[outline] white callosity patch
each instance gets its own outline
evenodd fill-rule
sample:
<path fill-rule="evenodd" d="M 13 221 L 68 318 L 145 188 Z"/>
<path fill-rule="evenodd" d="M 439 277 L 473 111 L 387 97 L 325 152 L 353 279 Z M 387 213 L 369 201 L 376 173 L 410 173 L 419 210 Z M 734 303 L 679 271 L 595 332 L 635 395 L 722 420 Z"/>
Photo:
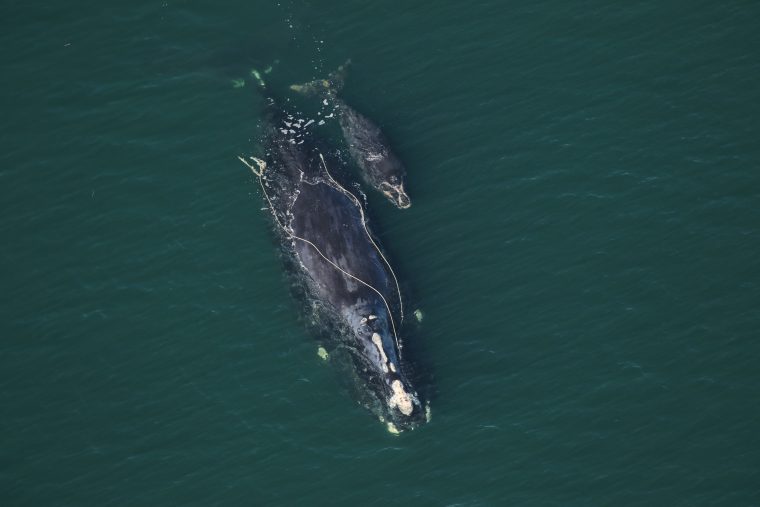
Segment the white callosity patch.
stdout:
<path fill-rule="evenodd" d="M 408 416 L 412 414 L 413 408 L 413 403 L 415 399 L 413 396 L 406 392 L 400 380 L 394 380 L 391 385 L 393 393 L 389 401 L 390 408 L 398 408 L 401 412 L 403 414 Z"/>
<path fill-rule="evenodd" d="M 397 203 L 398 207 L 402 209 L 410 208 L 411 204 L 402 184 L 396 185 L 391 185 L 384 181 L 379 188 L 387 198 Z M 386 191 L 385 187 L 392 189 Z"/>
<path fill-rule="evenodd" d="M 386 374 L 388 371 L 388 365 L 387 367 L 388 360 L 385 352 L 382 346 L 382 339 L 378 333 L 373 333 L 372 337 L 372 341 L 378 349 L 383 365 L 383 370 Z"/>

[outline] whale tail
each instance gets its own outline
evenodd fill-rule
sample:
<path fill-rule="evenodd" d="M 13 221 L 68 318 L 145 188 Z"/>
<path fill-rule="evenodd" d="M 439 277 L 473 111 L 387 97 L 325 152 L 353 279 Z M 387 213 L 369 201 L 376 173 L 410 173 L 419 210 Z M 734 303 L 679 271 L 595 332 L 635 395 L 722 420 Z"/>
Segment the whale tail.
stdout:
<path fill-rule="evenodd" d="M 266 84 L 262 77 L 261 72 L 254 68 L 250 71 L 251 78 L 252 77 L 260 88 L 262 90 L 266 90 Z"/>
<path fill-rule="evenodd" d="M 333 72 L 328 75 L 327 78 L 316 80 L 301 84 L 294 84 L 290 86 L 291 90 L 307 95 L 335 95 L 342 89 L 344 85 L 348 67 L 351 63 L 350 58 Z"/>
<path fill-rule="evenodd" d="M 237 89 L 245 86 L 249 78 L 262 90 L 266 90 L 266 84 L 262 76 L 271 73 L 275 66 L 279 64 L 279 60 L 275 60 L 262 71 L 260 71 L 256 68 L 251 68 L 248 76 L 241 77 L 237 76 L 231 79 L 232 87 Z"/>
<path fill-rule="evenodd" d="M 269 88 L 263 76 L 268 74 L 273 70 L 271 65 L 262 71 L 252 67 L 250 71 L 250 76 L 257 86 L 260 93 L 266 101 L 262 111 L 262 116 L 266 123 L 273 125 L 281 121 L 284 113 L 281 105 L 283 101 L 280 96 Z M 279 62 L 276 59 L 275 63 Z"/>

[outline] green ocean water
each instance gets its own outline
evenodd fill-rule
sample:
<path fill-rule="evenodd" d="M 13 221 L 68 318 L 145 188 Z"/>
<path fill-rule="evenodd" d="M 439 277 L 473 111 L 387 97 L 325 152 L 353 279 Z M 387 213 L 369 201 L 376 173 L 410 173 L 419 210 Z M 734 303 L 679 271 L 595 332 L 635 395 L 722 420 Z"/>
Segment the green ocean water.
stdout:
<path fill-rule="evenodd" d="M 760 142 L 760 6 L 754 2 L 447 2 L 282 2 L 3 2 L 0 6 L 0 203 L 0 281 L 0 506 L 322 505 L 760 506 L 760 341 Z M 425 320 L 402 333 L 430 382 L 432 422 L 414 432 L 393 437 L 346 393 L 297 315 L 255 183 L 235 156 L 257 151 L 262 99 L 250 79 L 239 89 L 231 81 L 272 64 L 271 85 L 277 89 L 325 75 L 348 58 L 354 61 L 345 91 L 347 100 L 382 126 L 407 167 L 412 209 L 401 211 L 369 192 L 372 220 L 403 281 L 410 307 L 422 309 Z"/>

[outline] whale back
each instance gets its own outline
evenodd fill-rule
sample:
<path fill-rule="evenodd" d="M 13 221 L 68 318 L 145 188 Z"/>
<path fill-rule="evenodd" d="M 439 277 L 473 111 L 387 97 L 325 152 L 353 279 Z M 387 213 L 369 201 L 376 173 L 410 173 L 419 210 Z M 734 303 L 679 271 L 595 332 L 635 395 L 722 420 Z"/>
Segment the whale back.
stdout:
<path fill-rule="evenodd" d="M 293 234 L 310 241 L 296 244 L 296 251 L 304 267 L 317 282 L 317 287 L 322 298 L 329 301 L 339 310 L 345 310 L 360 299 L 367 301 L 377 298 L 378 293 L 383 297 L 398 321 L 399 303 L 394 279 L 375 244 L 371 239 L 369 230 L 365 225 L 360 205 L 333 185 L 328 179 L 304 183 L 292 208 L 292 220 L 290 224 Z"/>

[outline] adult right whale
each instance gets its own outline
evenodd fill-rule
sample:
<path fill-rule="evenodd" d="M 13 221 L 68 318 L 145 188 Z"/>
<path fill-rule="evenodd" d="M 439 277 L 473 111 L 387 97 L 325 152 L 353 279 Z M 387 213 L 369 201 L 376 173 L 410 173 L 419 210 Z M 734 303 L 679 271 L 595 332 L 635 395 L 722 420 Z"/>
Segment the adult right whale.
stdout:
<path fill-rule="evenodd" d="M 263 146 L 266 154 L 264 159 L 239 157 L 258 178 L 265 201 L 300 293 L 324 335 L 329 336 L 335 353 L 347 360 L 346 377 L 352 380 L 361 402 L 385 423 L 388 430 L 395 433 L 413 428 L 426 421 L 429 412 L 423 405 L 406 372 L 406 364 L 402 360 L 399 336 L 403 310 L 400 289 L 394 273 L 368 223 L 363 203 L 336 180 L 330 168 L 333 163 L 309 126 L 315 122 L 284 110 L 275 99 L 270 98 L 265 117 Z"/>
<path fill-rule="evenodd" d="M 378 125 L 345 102 L 338 95 L 343 86 L 347 67 L 350 63 L 350 59 L 336 71 L 330 74 L 327 79 L 322 79 L 303 84 L 291 85 L 291 89 L 300 93 L 319 96 L 327 103 L 331 101 L 336 107 L 337 117 L 351 156 L 362 171 L 362 175 L 367 183 L 382 193 L 395 205 L 401 209 L 410 208 L 411 201 L 405 189 L 406 173 L 404 166 L 391 149 L 388 141 Z"/>

